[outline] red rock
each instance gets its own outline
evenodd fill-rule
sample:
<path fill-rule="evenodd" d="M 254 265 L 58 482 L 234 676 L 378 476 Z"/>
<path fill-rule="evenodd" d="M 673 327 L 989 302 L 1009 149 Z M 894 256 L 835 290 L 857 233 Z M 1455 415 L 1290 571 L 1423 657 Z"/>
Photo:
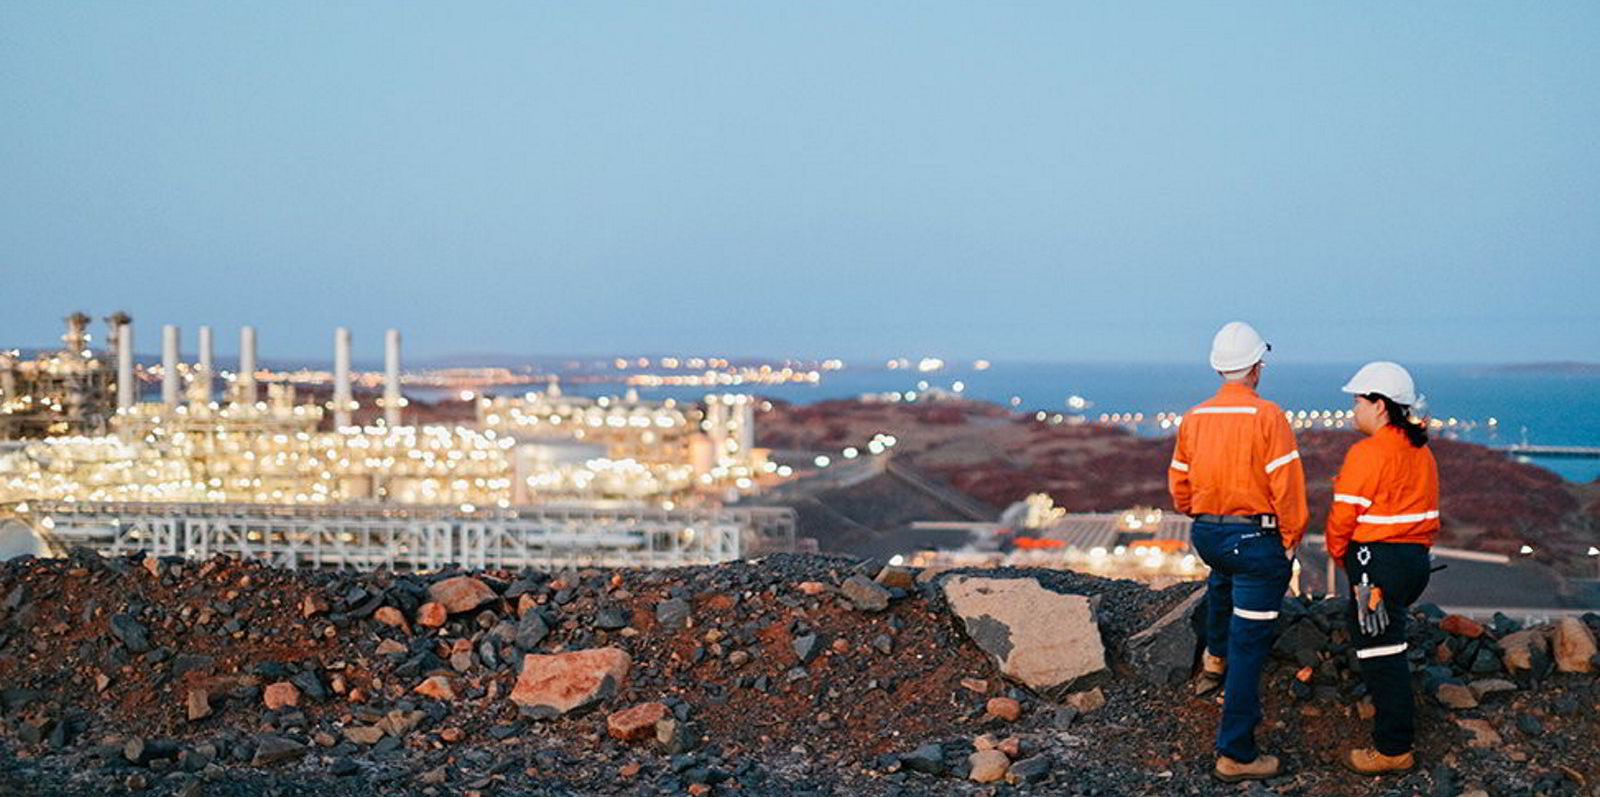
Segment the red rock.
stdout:
<path fill-rule="evenodd" d="M 448 743 L 454 743 L 459 741 L 463 736 L 463 732 L 460 728 L 450 727 L 439 731 L 439 735 L 440 739 Z"/>
<path fill-rule="evenodd" d="M 451 614 L 470 611 L 496 599 L 495 593 L 482 581 L 469 576 L 458 576 L 430 585 L 429 596 L 431 600 L 443 605 Z"/>
<path fill-rule="evenodd" d="M 891 588 L 901 588 L 909 590 L 915 588 L 915 572 L 910 568 L 892 565 L 888 565 L 881 569 L 875 580 L 883 586 Z"/>
<path fill-rule="evenodd" d="M 211 715 L 211 709 L 209 701 L 209 696 L 206 690 L 202 688 L 191 688 L 187 694 L 187 716 L 190 721 L 196 721 Z"/>
<path fill-rule="evenodd" d="M 607 718 L 607 728 L 610 736 L 625 741 L 634 741 L 654 736 L 656 722 L 664 718 L 668 712 L 666 706 L 658 702 L 647 702 L 610 714 Z"/>
<path fill-rule="evenodd" d="M 384 734 L 383 729 L 373 726 L 355 726 L 343 728 L 342 734 L 346 739 L 353 743 L 370 746 L 375 744 L 383 738 Z"/>
<path fill-rule="evenodd" d="M 408 648 L 403 644 L 395 640 L 387 639 L 381 640 L 376 649 L 376 653 L 380 655 L 402 654 L 407 652 Z"/>
<path fill-rule="evenodd" d="M 319 594 L 308 594 L 303 598 L 301 609 L 303 617 L 308 619 L 319 614 L 327 612 L 330 608 L 327 600 Z"/>
<path fill-rule="evenodd" d="M 1065 702 L 1082 714 L 1088 714 L 1099 709 L 1105 705 L 1106 699 L 1101 689 L 1097 687 L 1086 691 L 1074 693 L 1068 696 Z"/>
<path fill-rule="evenodd" d="M 453 700 L 455 695 L 448 676 L 436 675 L 428 678 L 414 688 L 413 692 L 432 698 L 442 700 Z"/>
<path fill-rule="evenodd" d="M 403 614 L 397 608 L 385 606 L 378 608 L 374 614 L 374 619 L 381 624 L 402 629 L 408 633 L 410 632 L 409 626 Z"/>
<path fill-rule="evenodd" d="M 711 792 L 712 788 L 709 784 L 703 783 L 695 783 L 688 786 L 687 792 L 694 797 L 701 797 Z"/>
<path fill-rule="evenodd" d="M 531 609 L 537 605 L 535 599 L 529 594 L 524 593 L 523 595 L 519 596 L 517 604 L 516 613 L 519 619 L 523 616 Z"/>
<path fill-rule="evenodd" d="M 621 687 L 631 666 L 630 656 L 620 648 L 608 647 L 548 655 L 538 654 L 525 654 L 522 671 L 509 698 L 517 704 L 530 707 L 545 706 L 564 713 L 607 697 Z"/>
<path fill-rule="evenodd" d="M 299 689 L 287 681 L 272 683 L 266 687 L 263 694 L 264 705 L 271 710 L 277 710 L 289 706 L 298 706 L 300 695 Z"/>
<path fill-rule="evenodd" d="M 1469 638 L 1479 638 L 1483 633 L 1483 627 L 1478 623 L 1464 616 L 1453 614 L 1446 616 L 1440 623 L 1440 628 L 1449 633 Z"/>
<path fill-rule="evenodd" d="M 636 776 L 640 771 L 642 767 L 638 762 L 628 762 L 619 768 L 619 775 L 623 778 L 630 779 Z"/>
<path fill-rule="evenodd" d="M 996 782 L 1003 779 L 1010 766 L 1010 761 L 1004 753 L 993 749 L 973 753 L 969 756 L 970 772 L 969 778 L 976 782 L 983 783 Z"/>
<path fill-rule="evenodd" d="M 988 700 L 986 706 L 987 715 L 1007 721 L 1016 721 L 1020 716 L 1021 710 L 1020 703 L 1015 699 L 1004 697 L 996 697 Z"/>
<path fill-rule="evenodd" d="M 1574 673 L 1589 673 L 1593 668 L 1593 660 L 1597 653 L 1597 642 L 1593 634 L 1581 619 L 1576 617 L 1566 617 L 1558 621 L 1555 626 L 1552 645 L 1556 668 L 1559 672 Z"/>
<path fill-rule="evenodd" d="M 420 607 L 417 614 L 417 621 L 420 626 L 431 628 L 437 628 L 443 626 L 448 619 L 449 612 L 443 604 L 429 601 Z"/>
<path fill-rule="evenodd" d="M 797 587 L 800 591 L 809 596 L 816 596 L 821 594 L 826 590 L 826 586 L 820 582 L 812 581 L 807 581 L 798 583 Z"/>
<path fill-rule="evenodd" d="M 962 678 L 959 684 L 964 688 L 978 694 L 983 694 L 987 693 L 989 687 L 989 683 L 986 679 L 968 678 Z"/>
<path fill-rule="evenodd" d="M 1015 759 L 1020 756 L 1021 748 L 1021 741 L 1019 737 L 1015 736 L 1009 736 L 996 744 L 994 748 L 1004 753 L 1010 758 Z"/>

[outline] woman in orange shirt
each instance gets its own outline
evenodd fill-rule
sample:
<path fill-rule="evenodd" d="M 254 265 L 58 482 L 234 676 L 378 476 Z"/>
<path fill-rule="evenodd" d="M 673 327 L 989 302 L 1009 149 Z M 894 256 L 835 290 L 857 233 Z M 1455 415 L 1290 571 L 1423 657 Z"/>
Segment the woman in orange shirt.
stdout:
<path fill-rule="evenodd" d="M 1334 496 L 1326 531 L 1329 554 L 1344 567 L 1351 585 L 1350 630 L 1364 683 L 1376 709 L 1372 747 L 1350 750 L 1342 761 L 1348 769 L 1367 775 L 1414 769 L 1414 706 L 1406 640 L 1407 608 L 1422 595 L 1430 576 L 1429 548 L 1439 527 L 1439 488 L 1436 462 L 1428 447 L 1426 427 L 1411 417 L 1411 409 L 1419 400 L 1411 375 L 1393 362 L 1374 362 L 1362 367 L 1342 390 L 1355 396 L 1353 413 L 1357 427 L 1369 436 L 1351 447 L 1334 482 Z"/>

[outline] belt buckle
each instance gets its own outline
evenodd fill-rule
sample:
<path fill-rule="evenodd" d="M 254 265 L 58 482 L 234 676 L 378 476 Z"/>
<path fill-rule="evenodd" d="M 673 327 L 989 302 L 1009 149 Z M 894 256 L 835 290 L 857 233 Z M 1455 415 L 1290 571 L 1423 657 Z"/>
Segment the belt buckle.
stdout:
<path fill-rule="evenodd" d="M 1276 516 L 1271 514 L 1264 514 L 1260 516 L 1260 527 L 1263 529 L 1276 529 L 1278 525 Z"/>

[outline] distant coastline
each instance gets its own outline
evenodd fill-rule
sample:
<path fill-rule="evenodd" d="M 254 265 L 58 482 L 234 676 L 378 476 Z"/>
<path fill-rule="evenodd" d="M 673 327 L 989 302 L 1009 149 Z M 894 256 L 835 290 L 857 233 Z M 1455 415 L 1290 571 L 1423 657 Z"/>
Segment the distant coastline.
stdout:
<path fill-rule="evenodd" d="M 1600 375 L 1600 363 L 1568 361 L 1559 361 L 1555 362 L 1542 362 L 1505 364 L 1484 368 L 1484 372 L 1502 374 L 1555 375 Z"/>

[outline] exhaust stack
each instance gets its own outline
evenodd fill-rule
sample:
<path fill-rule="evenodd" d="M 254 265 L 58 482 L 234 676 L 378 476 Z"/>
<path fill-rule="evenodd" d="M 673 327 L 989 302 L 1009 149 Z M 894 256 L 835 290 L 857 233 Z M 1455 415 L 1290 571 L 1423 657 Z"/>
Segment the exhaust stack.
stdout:
<path fill-rule="evenodd" d="M 134 362 L 132 344 L 131 318 L 126 312 L 118 311 L 104 319 L 108 327 L 108 347 L 117 365 L 116 389 L 116 405 L 119 410 L 133 406 L 138 399 L 138 389 L 134 381 Z"/>
<path fill-rule="evenodd" d="M 401 425 L 402 409 L 404 402 L 400 381 L 400 333 L 398 329 L 388 329 L 385 338 L 385 377 L 383 401 L 385 422 L 390 427 Z"/>
<path fill-rule="evenodd" d="M 253 326 L 242 326 L 240 332 L 239 367 L 235 383 L 235 403 L 253 405 L 257 400 L 256 373 L 256 334 Z"/>
<path fill-rule="evenodd" d="M 198 328 L 197 355 L 197 367 L 194 379 L 196 383 L 191 390 L 191 395 L 203 403 L 209 403 L 212 397 L 213 360 L 212 343 L 212 332 L 209 326 L 203 325 Z"/>
<path fill-rule="evenodd" d="M 180 400 L 180 387 L 178 371 L 179 330 L 176 325 L 168 324 L 163 326 L 162 363 L 163 361 L 162 401 L 168 408 L 175 408 Z"/>
<path fill-rule="evenodd" d="M 351 426 L 352 395 L 350 376 L 350 350 L 351 340 L 348 328 L 340 327 L 335 330 L 334 390 L 333 397 L 334 424 L 336 429 Z"/>

